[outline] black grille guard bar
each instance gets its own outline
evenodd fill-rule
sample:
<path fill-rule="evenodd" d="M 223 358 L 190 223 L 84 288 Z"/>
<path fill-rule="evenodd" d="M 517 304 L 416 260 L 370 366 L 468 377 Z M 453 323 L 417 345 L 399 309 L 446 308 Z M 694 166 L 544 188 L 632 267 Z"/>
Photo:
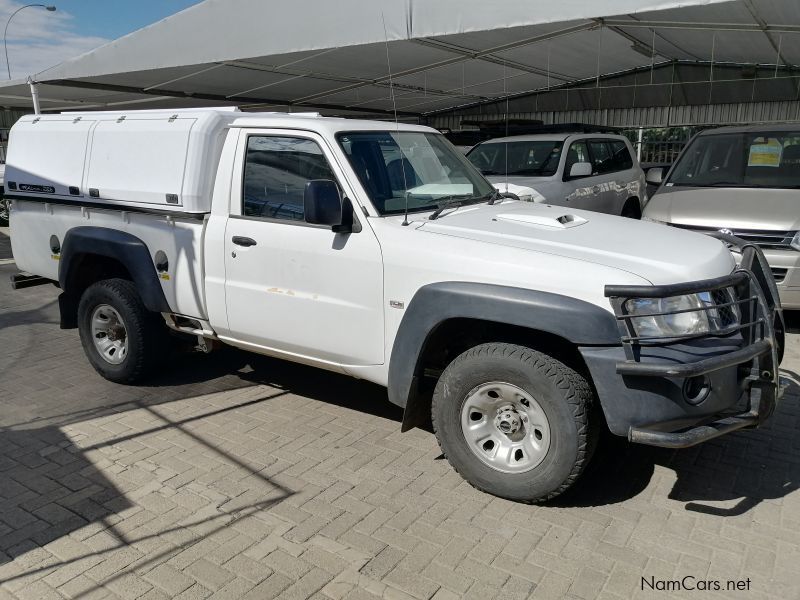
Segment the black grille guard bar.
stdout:
<path fill-rule="evenodd" d="M 765 258 L 760 248 L 741 239 L 718 233 L 717 238 L 742 255 L 741 263 L 731 274 L 711 279 L 665 285 L 606 285 L 604 294 L 610 299 L 619 323 L 621 337 L 628 361 L 616 363 L 616 372 L 622 375 L 664 377 L 690 377 L 745 363 L 749 361 L 760 362 L 759 357 L 769 354 L 773 357 L 770 378 L 777 386 L 778 380 L 774 322 L 776 318 L 782 318 L 777 289 Z M 740 321 L 749 325 L 742 328 L 744 343 L 743 347 L 728 353 L 689 363 L 659 363 L 641 362 L 633 348 L 639 345 L 631 320 L 636 317 L 627 313 L 625 302 L 631 298 L 662 298 L 687 294 L 716 291 L 727 288 L 734 289 L 740 302 L 747 302 L 740 312 Z M 674 339 L 666 336 L 660 340 L 651 340 L 656 345 L 674 343 Z"/>
<path fill-rule="evenodd" d="M 616 298 L 662 298 L 688 294 L 715 291 L 747 282 L 748 274 L 743 271 L 736 271 L 732 274 L 710 279 L 664 285 L 606 285 L 604 289 L 605 297 Z"/>
<path fill-rule="evenodd" d="M 771 351 L 772 345 L 766 340 L 761 340 L 739 350 L 691 363 L 669 364 L 659 364 L 636 362 L 629 361 L 617 363 L 616 372 L 622 375 L 676 377 L 684 378 L 702 375 L 721 369 L 726 368 L 747 362 Z"/>

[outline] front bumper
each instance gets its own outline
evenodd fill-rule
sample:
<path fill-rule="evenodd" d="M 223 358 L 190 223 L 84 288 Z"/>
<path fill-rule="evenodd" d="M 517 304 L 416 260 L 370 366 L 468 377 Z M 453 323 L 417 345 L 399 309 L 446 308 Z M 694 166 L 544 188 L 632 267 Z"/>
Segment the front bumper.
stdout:
<path fill-rule="evenodd" d="M 581 352 L 591 374 L 610 429 L 634 442 L 673 448 L 687 447 L 741 428 L 758 426 L 773 413 L 779 394 L 779 366 L 783 332 L 783 316 L 777 289 L 768 264 L 760 249 L 741 240 L 719 235 L 743 255 L 740 264 L 731 275 L 711 280 L 664 286 L 607 286 L 606 293 L 615 309 L 623 343 L 621 347 L 608 348 L 584 347 Z M 740 323 L 726 329 L 723 335 L 669 339 L 637 338 L 624 308 L 626 299 L 636 297 L 663 297 L 718 290 L 733 288 L 741 313 Z"/>

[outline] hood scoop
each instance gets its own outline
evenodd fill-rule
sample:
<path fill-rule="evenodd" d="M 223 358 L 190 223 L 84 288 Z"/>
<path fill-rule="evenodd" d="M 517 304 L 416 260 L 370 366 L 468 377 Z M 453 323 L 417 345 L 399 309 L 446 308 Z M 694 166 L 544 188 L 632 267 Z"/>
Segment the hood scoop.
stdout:
<path fill-rule="evenodd" d="M 560 216 L 551 216 L 548 214 L 533 214 L 525 212 L 514 213 L 498 214 L 494 219 L 510 222 L 561 229 L 565 229 L 578 226 L 587 223 L 588 220 L 580 216 L 572 214 L 564 214 Z"/>

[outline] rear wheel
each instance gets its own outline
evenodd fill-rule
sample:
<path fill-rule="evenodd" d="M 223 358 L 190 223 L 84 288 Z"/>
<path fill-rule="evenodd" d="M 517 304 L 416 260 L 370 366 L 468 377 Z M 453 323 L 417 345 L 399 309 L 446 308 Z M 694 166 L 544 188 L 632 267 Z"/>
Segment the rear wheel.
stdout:
<path fill-rule="evenodd" d="M 553 358 L 526 347 L 502 343 L 491 343 L 474 347 L 458 357 L 445 369 L 435 388 L 432 405 L 432 421 L 441 449 L 453 467 L 473 486 L 494 495 L 517 501 L 538 502 L 555 497 L 572 485 L 589 461 L 598 430 L 589 417 L 593 396 L 590 386 L 581 375 Z"/>
<path fill-rule="evenodd" d="M 109 279 L 92 284 L 82 295 L 78 309 L 79 332 L 84 351 L 95 370 L 108 380 L 120 383 L 136 383 L 149 375 L 159 362 L 168 344 L 166 327 L 158 314 L 148 311 L 144 305 L 132 282 L 122 279 Z"/>

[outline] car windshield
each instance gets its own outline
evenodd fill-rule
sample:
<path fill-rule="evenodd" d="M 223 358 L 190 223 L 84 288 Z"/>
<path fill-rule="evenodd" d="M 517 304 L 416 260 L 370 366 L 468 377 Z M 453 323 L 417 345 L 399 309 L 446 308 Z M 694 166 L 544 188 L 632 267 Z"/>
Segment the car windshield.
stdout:
<path fill-rule="evenodd" d="M 696 137 L 682 155 L 665 185 L 670 186 L 761 188 L 800 188 L 800 131 L 794 132 L 755 132 L 703 135 Z"/>
<path fill-rule="evenodd" d="M 564 141 L 533 140 L 531 141 L 494 142 L 482 143 L 472 149 L 467 156 L 472 163 L 485 175 L 534 176 L 553 176 L 557 171 Z"/>
<path fill-rule="evenodd" d="M 365 131 L 340 133 L 337 138 L 360 182 L 369 195 L 376 209 L 383 215 L 402 214 L 407 208 L 411 213 L 437 209 L 440 203 L 450 199 L 475 200 L 490 196 L 494 191 L 493 187 L 442 135 L 433 133 L 400 131 Z"/>

